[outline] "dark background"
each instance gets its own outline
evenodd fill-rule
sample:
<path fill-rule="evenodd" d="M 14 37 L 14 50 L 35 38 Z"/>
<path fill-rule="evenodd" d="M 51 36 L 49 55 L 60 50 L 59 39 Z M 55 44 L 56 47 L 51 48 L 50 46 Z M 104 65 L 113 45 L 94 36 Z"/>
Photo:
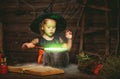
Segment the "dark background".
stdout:
<path fill-rule="evenodd" d="M 66 19 L 67 23 L 67 28 L 71 30 L 73 33 L 73 46 L 70 52 L 69 51 L 70 57 L 70 62 L 73 63 L 77 63 L 77 60 L 76 55 L 82 51 L 86 51 L 88 52 L 100 54 L 101 56 L 114 54 L 118 54 L 119 51 L 120 53 L 119 38 L 119 4 L 119 0 L 0 0 L 0 21 L 2 25 L 2 30 L 3 35 L 0 37 L 4 40 L 0 43 L 4 46 L 0 48 L 4 49 L 4 54 L 7 56 L 9 64 L 29 62 L 36 62 L 38 53 L 37 54 L 38 49 L 21 49 L 21 45 L 25 42 L 31 41 L 34 37 L 38 36 L 32 32 L 29 28 L 29 26 L 34 19 L 40 15 L 45 12 L 53 12 L 57 13 L 61 15 Z M 64 31 L 60 34 L 64 37 Z"/>

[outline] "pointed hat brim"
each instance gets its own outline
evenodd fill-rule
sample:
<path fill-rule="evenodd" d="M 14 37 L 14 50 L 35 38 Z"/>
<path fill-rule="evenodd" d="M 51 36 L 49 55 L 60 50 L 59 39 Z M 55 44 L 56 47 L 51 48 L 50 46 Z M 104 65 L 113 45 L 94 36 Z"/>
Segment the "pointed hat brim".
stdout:
<path fill-rule="evenodd" d="M 56 20 L 57 24 L 56 25 L 56 32 L 55 33 L 57 34 L 65 30 L 66 26 L 66 21 L 61 15 L 54 13 L 45 13 L 47 14 L 43 14 L 41 15 L 37 18 L 31 23 L 30 28 L 34 33 L 40 34 L 39 28 L 41 27 L 40 23 L 45 19 L 47 18 Z"/>

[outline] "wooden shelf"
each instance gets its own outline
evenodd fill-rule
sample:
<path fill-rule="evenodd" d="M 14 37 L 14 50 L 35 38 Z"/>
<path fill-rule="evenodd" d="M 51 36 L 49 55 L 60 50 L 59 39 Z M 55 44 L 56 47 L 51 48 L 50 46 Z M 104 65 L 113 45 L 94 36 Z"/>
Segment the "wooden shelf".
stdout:
<path fill-rule="evenodd" d="M 12 52 L 15 53 L 16 52 L 17 53 L 21 52 L 19 53 L 38 53 L 39 48 L 38 50 L 37 48 L 32 49 L 28 49 L 16 48 L 11 49 L 13 48 L 11 48 L 6 49 L 11 52 L 12 54 Z"/>
<path fill-rule="evenodd" d="M 105 31 L 105 28 L 93 28 L 91 29 L 87 30 L 83 33 L 85 34 L 88 34 L 93 33 Z M 115 28 L 111 28 L 110 31 L 117 31 L 119 29 Z"/>
<path fill-rule="evenodd" d="M 93 28 L 88 30 L 87 30 L 83 33 L 86 34 L 97 32 L 100 32 L 105 30 L 105 28 Z"/>

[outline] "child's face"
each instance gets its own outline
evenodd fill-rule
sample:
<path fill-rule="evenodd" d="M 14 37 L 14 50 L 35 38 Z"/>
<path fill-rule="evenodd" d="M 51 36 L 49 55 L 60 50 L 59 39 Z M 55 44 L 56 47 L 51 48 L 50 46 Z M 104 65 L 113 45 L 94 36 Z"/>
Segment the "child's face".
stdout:
<path fill-rule="evenodd" d="M 56 21 L 51 19 L 45 19 L 45 23 L 42 25 L 42 29 L 44 32 L 44 34 L 50 37 L 53 36 L 54 32 L 55 34 L 56 26 Z"/>

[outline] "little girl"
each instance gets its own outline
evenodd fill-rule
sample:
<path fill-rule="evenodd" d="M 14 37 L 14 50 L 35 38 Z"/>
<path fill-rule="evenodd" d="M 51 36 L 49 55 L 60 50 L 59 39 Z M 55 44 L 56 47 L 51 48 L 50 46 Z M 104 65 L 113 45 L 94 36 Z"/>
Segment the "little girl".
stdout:
<path fill-rule="evenodd" d="M 39 37 L 36 38 L 31 41 L 32 42 L 24 43 L 22 46 L 22 48 L 35 48 L 37 46 L 41 47 L 45 49 L 43 54 L 42 61 L 43 65 L 46 65 L 56 67 L 66 67 L 69 63 L 69 58 L 68 51 L 70 51 L 72 44 L 72 32 L 68 30 L 66 30 L 65 36 L 67 39 L 67 43 L 63 42 L 63 40 L 60 36 L 56 36 L 62 31 L 65 30 L 66 26 L 66 22 L 64 18 L 61 16 L 57 14 L 51 13 L 47 14 L 42 15 L 33 21 L 30 27 L 31 30 L 36 33 L 39 34 Z M 62 49 L 62 48 L 64 48 L 63 52 Z M 57 50 L 58 49 L 60 48 L 60 50 Z M 54 49 L 56 49 L 56 50 L 55 52 Z M 48 47 L 48 51 L 47 49 Z"/>

